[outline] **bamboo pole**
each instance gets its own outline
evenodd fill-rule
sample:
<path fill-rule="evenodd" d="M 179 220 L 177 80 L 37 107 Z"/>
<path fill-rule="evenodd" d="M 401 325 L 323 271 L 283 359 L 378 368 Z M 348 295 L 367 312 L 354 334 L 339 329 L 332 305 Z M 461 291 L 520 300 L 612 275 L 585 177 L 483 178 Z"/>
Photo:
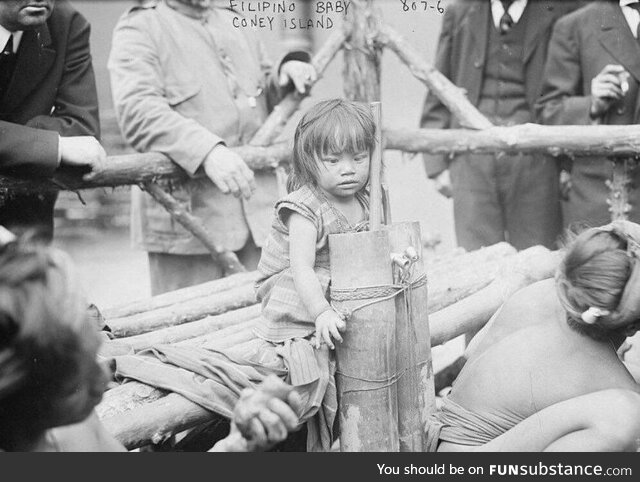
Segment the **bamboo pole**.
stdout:
<path fill-rule="evenodd" d="M 154 296 L 150 298 L 138 300 L 122 305 L 102 309 L 101 312 L 107 320 L 114 318 L 120 318 L 169 306 L 179 302 L 183 302 L 205 296 L 209 296 L 229 290 L 243 285 L 252 284 L 258 279 L 259 274 L 256 270 L 251 272 L 239 273 L 223 278 L 180 289 Z"/>
<path fill-rule="evenodd" d="M 256 303 L 255 292 L 253 284 L 248 284 L 206 297 L 198 298 L 147 312 L 140 313 L 123 318 L 109 320 L 108 325 L 115 336 L 120 337 L 135 335 L 200 319 L 208 316 L 221 314 L 228 311 L 248 306 Z"/>
<path fill-rule="evenodd" d="M 424 60 L 423 55 L 418 52 L 410 45 L 393 29 L 385 25 L 380 28 L 380 40 L 388 47 L 395 52 L 398 56 L 408 67 L 414 76 L 428 87 L 460 122 L 462 126 L 473 129 L 484 129 L 494 125 L 470 103 L 463 90 L 454 85 L 451 81 Z"/>
<path fill-rule="evenodd" d="M 400 452 L 423 452 L 426 441 L 425 437 L 427 420 L 435 410 L 435 394 L 429 331 L 427 285 L 423 284 L 412 288 L 395 297 L 396 325 L 396 346 L 398 379 L 397 384 L 399 448 Z M 410 247 L 416 257 L 410 269 L 411 277 L 409 281 L 416 282 L 425 272 L 422 253 L 420 226 L 418 222 L 395 223 L 388 227 L 389 239 L 392 252 L 405 254 Z M 402 282 L 397 276 L 403 273 L 396 267 L 395 284 Z"/>
<path fill-rule="evenodd" d="M 140 187 L 154 198 L 171 216 L 175 220 L 180 224 L 203 244 L 209 251 L 214 261 L 221 266 L 225 274 L 232 274 L 246 271 L 234 252 L 225 249 L 217 244 L 206 227 L 201 220 L 194 216 L 181 206 L 174 197 L 167 193 L 158 185 L 152 182 L 141 183 Z"/>
<path fill-rule="evenodd" d="M 382 156 L 381 113 L 381 102 L 372 102 L 370 106 L 375 126 L 375 143 L 373 152 L 371 154 L 370 174 L 369 183 L 370 191 L 369 195 L 370 213 L 370 231 L 380 230 L 382 219 L 382 188 L 381 184 L 382 174 Z"/>
<path fill-rule="evenodd" d="M 343 343 L 336 343 L 336 386 L 338 394 L 340 429 L 340 451 L 399 451 L 398 426 L 397 386 L 395 379 L 397 373 L 395 303 L 393 298 L 366 305 L 367 299 L 352 299 L 337 301 L 334 297 L 337 290 L 342 289 L 350 291 L 373 285 L 391 285 L 393 280 L 389 258 L 391 252 L 387 232 L 380 230 L 367 232 L 336 234 L 329 237 L 333 302 L 340 309 L 354 310 L 347 322 L 348 328 L 343 335 Z"/>

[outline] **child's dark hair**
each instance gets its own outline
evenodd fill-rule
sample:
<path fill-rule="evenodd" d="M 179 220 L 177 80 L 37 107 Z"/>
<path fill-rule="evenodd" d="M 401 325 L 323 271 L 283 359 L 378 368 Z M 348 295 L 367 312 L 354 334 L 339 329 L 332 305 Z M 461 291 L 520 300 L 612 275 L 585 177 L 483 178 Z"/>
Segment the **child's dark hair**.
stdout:
<path fill-rule="evenodd" d="M 60 251 L 21 238 L 0 247 L 0 449 L 11 450 L 18 437 L 25 438 L 32 437 L 55 425 L 51 417 L 51 406 L 55 400 L 63 399 L 77 386 L 79 366 L 97 362 L 94 350 L 87 342 L 88 315 L 68 257 Z"/>
<path fill-rule="evenodd" d="M 355 154 L 364 151 L 373 152 L 375 144 L 375 123 L 370 109 L 368 105 L 341 99 L 330 99 L 319 103 L 310 108 L 300 121 L 296 129 L 294 140 L 293 161 L 292 171 L 289 177 L 287 188 L 290 192 L 306 184 L 316 185 L 316 180 L 319 160 L 328 154 L 347 153 Z"/>

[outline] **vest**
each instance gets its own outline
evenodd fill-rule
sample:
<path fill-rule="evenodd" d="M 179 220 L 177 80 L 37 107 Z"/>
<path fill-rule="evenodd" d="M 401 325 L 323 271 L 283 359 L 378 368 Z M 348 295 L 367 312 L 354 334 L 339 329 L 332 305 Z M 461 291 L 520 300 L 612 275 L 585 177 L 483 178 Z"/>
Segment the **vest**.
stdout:
<path fill-rule="evenodd" d="M 525 27 L 528 21 L 530 9 L 526 8 L 523 14 L 518 22 L 507 33 L 502 34 L 495 28 L 491 15 L 489 15 L 489 30 L 487 52 L 482 85 L 479 101 L 478 109 L 496 125 L 515 125 L 532 121 L 532 113 L 526 99 L 525 82 L 525 68 L 523 57 Z"/>

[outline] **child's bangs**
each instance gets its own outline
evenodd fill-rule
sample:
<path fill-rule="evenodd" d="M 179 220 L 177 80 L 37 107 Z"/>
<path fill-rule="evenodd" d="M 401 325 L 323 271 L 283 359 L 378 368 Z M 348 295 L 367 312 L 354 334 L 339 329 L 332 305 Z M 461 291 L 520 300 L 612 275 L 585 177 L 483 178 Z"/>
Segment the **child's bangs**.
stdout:
<path fill-rule="evenodd" d="M 370 150 L 373 144 L 373 134 L 368 132 L 363 123 L 363 119 L 351 112 L 335 109 L 326 116 L 319 131 L 325 131 L 322 133 L 318 132 L 322 141 L 316 145 L 322 149 L 316 154 L 322 157 L 330 154 L 347 153 L 355 154 L 357 153 Z"/>

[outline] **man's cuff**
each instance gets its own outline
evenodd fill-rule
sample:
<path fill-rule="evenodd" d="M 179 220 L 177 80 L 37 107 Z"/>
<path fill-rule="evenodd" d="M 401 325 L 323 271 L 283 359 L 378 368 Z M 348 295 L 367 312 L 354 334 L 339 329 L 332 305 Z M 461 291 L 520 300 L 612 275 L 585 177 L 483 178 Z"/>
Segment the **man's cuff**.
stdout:
<path fill-rule="evenodd" d="M 284 55 L 277 64 L 277 74 L 279 77 L 281 67 L 288 61 L 299 61 L 307 63 L 311 63 L 311 56 L 309 52 L 305 51 L 293 51 Z"/>
<path fill-rule="evenodd" d="M 58 142 L 57 161 L 57 166 L 58 168 L 61 164 L 62 158 L 62 147 L 61 145 L 62 139 L 60 135 L 58 135 Z"/>

